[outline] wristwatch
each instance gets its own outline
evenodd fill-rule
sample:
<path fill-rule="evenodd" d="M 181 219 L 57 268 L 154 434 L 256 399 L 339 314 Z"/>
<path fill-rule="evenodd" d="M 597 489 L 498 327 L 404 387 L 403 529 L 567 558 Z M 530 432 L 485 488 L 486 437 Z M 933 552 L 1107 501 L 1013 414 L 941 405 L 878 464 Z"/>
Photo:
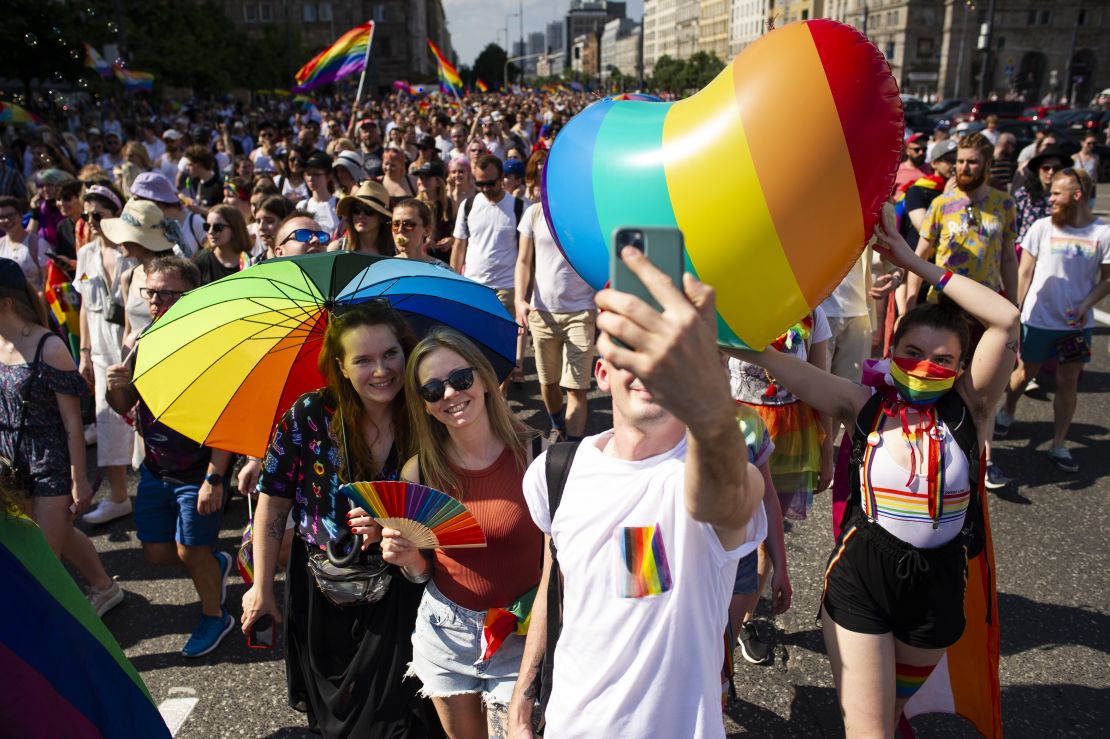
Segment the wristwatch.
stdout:
<path fill-rule="evenodd" d="M 223 476 L 218 473 L 211 473 L 205 476 L 205 480 L 209 485 L 214 486 L 223 484 Z"/>

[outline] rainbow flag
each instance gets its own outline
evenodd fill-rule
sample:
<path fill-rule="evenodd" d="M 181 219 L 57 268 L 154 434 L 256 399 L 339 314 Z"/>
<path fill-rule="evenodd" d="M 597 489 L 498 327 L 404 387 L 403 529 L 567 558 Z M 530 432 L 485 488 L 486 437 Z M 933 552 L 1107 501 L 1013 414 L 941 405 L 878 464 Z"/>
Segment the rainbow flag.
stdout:
<path fill-rule="evenodd" d="M 296 84 L 292 92 L 304 92 L 336 81 L 351 74 L 363 71 L 372 41 L 374 22 L 369 21 L 344 33 L 338 40 L 307 63 L 295 75 Z"/>
<path fill-rule="evenodd" d="M 75 359 L 79 361 L 80 337 L 80 323 L 79 319 L 80 297 L 72 283 L 52 258 L 48 263 L 44 287 L 44 295 L 57 329 L 69 346 Z"/>
<path fill-rule="evenodd" d="M 394 89 L 405 93 L 414 96 L 418 93 L 416 91 L 407 81 L 401 80 L 395 80 L 393 84 Z"/>
<path fill-rule="evenodd" d="M 492 608 L 488 610 L 484 620 L 481 644 L 483 651 L 481 660 L 489 660 L 510 634 L 527 635 L 532 609 L 538 586 L 532 588 L 506 608 Z"/>
<path fill-rule="evenodd" d="M 446 58 L 430 38 L 426 40 L 438 64 L 438 69 L 440 80 L 451 87 L 456 91 L 461 90 L 463 86 L 463 82 L 456 69 Z"/>
<path fill-rule="evenodd" d="M 97 51 L 93 46 L 86 42 L 82 42 L 86 50 L 85 63 L 86 67 L 95 71 L 103 78 L 110 79 L 113 75 L 112 67 Z"/>
<path fill-rule="evenodd" d="M 117 64 L 112 66 L 114 74 L 129 92 L 140 91 L 149 92 L 153 90 L 154 76 L 152 73 L 128 70 Z"/>
<path fill-rule="evenodd" d="M 489 88 L 487 84 L 479 78 L 476 81 L 476 87 L 480 92 L 485 93 L 489 91 Z"/>
<path fill-rule="evenodd" d="M 141 678 L 67 571 L 53 554 L 37 525 L 27 517 L 0 508 L 0 570 L 3 574 L 4 601 L 0 608 L 0 672 L 4 677 L 2 707 L 3 735 L 42 739 L 64 736 L 68 739 L 92 739 L 102 737 L 133 737 L 170 738 L 170 733 Z"/>

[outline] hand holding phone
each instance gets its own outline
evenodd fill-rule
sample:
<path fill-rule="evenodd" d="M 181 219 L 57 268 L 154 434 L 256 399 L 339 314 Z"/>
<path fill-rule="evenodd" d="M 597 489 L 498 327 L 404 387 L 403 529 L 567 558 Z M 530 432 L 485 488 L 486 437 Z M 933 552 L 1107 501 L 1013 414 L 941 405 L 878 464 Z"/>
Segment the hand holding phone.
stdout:
<path fill-rule="evenodd" d="M 258 649 L 268 649 L 273 647 L 275 642 L 275 626 L 273 617 L 269 615 L 264 615 L 256 620 L 250 627 L 247 635 L 248 647 Z"/>
<path fill-rule="evenodd" d="M 626 247 L 631 247 L 643 253 L 648 260 L 670 278 L 678 289 L 682 291 L 682 279 L 685 263 L 685 251 L 682 233 L 678 228 L 656 227 L 622 227 L 614 230 L 611 245 L 610 288 L 635 295 L 660 312 L 662 307 L 638 277 L 630 270 L 621 257 L 622 250 Z"/>

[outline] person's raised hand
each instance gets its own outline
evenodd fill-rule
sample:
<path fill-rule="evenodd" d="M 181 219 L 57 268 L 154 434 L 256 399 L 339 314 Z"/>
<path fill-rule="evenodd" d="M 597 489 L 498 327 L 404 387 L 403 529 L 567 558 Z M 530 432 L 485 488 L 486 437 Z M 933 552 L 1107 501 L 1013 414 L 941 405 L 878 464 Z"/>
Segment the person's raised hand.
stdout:
<path fill-rule="evenodd" d="M 893 206 L 889 203 L 884 203 L 882 215 L 874 233 L 877 240 L 874 246 L 887 261 L 900 268 L 909 270 L 914 263 L 920 259 L 898 231 Z"/>
<path fill-rule="evenodd" d="M 626 246 L 620 257 L 662 307 L 662 313 L 634 295 L 607 289 L 597 293 L 596 302 L 600 312 L 596 323 L 602 332 L 597 343 L 600 355 L 614 367 L 629 371 L 640 380 L 656 402 L 691 427 L 714 418 L 723 408 L 731 409 L 732 403 L 726 379 L 717 360 L 715 290 L 685 273 L 681 292 L 668 276 L 656 267 L 638 250 Z"/>

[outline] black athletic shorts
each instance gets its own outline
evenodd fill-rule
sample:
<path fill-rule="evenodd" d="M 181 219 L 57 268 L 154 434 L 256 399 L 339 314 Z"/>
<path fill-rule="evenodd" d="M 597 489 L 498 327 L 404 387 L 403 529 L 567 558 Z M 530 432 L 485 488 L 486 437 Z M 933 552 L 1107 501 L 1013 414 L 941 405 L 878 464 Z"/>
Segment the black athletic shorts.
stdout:
<path fill-rule="evenodd" d="M 900 641 L 917 648 L 945 648 L 957 642 L 965 628 L 964 602 L 967 574 L 967 556 L 962 535 L 934 549 L 921 549 L 908 544 L 857 514 L 844 528 L 827 565 L 823 601 L 825 610 L 835 623 L 851 631 L 870 634 L 892 633 Z"/>

